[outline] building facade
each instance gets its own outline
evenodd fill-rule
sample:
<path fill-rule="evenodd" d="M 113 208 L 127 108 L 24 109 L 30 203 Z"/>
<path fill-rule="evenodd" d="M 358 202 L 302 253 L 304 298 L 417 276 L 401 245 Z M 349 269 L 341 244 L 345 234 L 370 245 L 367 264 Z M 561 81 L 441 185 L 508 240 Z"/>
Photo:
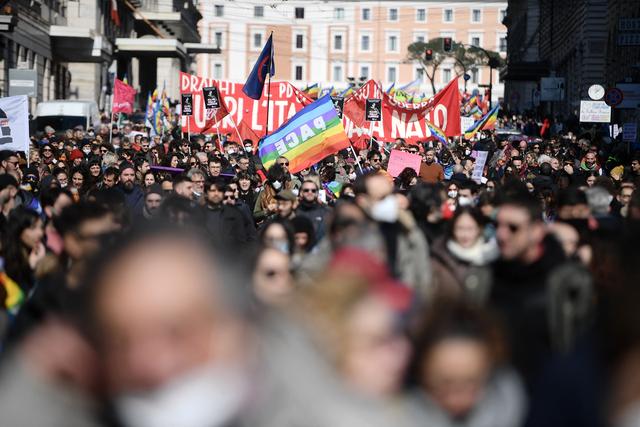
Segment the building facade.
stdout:
<path fill-rule="evenodd" d="M 16 0 L 8 3 L 0 13 L 0 96 L 8 96 L 10 83 L 9 70 L 35 70 L 37 75 L 37 91 L 30 97 L 32 110 L 37 102 L 54 99 L 78 99 L 95 100 L 101 109 L 108 110 L 110 98 L 114 76 L 127 77 L 131 85 L 138 90 L 140 104 L 146 103 L 147 93 L 158 87 L 165 87 L 170 97 L 177 99 L 179 95 L 178 71 L 193 71 L 196 52 L 219 52 L 214 47 L 201 45 L 197 25 L 201 16 L 192 0 Z"/>
<path fill-rule="evenodd" d="M 505 100 L 512 109 L 521 111 L 535 109 L 542 113 L 569 115 L 579 113 L 580 101 L 589 99 L 588 90 L 591 85 L 596 84 L 609 88 L 626 81 L 640 83 L 640 3 L 636 0 L 509 0 L 506 22 L 508 29 L 508 64 L 502 75 L 506 82 Z M 539 100 L 542 77 L 556 77 L 564 79 L 562 99 L 554 101 Z M 621 20 L 631 21 L 636 28 L 629 31 L 621 28 Z M 622 35 L 627 36 L 623 41 L 619 40 Z"/>
<path fill-rule="evenodd" d="M 273 32 L 275 49 L 276 79 L 290 81 L 301 87 L 319 82 L 323 87 L 346 87 L 349 79 L 376 79 L 386 86 L 393 84 L 397 86 L 421 79 L 423 91 L 430 94 L 431 88 L 419 64 L 408 60 L 407 46 L 416 41 L 427 41 L 440 37 L 450 37 L 457 42 L 472 45 L 477 45 L 488 50 L 506 52 L 506 28 L 502 23 L 507 7 L 507 1 L 315 1 L 293 1 L 281 2 L 213 0 L 199 3 L 203 17 L 198 27 L 204 43 L 216 45 L 222 50 L 220 55 L 199 55 L 197 62 L 197 73 L 205 77 L 242 82 L 246 78 L 269 35 Z M 438 70 L 435 77 L 436 89 L 442 88 L 458 72 L 453 61 L 446 61 Z M 489 69 L 483 66 L 474 71 L 469 82 L 469 90 L 489 82 Z M 502 97 L 503 89 L 498 72 L 494 70 L 494 101 Z"/>

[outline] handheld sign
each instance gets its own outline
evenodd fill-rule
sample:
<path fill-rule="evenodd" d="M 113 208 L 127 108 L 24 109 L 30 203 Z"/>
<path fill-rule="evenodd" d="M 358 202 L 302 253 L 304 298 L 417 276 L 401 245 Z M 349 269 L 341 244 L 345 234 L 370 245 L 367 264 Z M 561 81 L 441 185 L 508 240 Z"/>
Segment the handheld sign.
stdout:
<path fill-rule="evenodd" d="M 333 105 L 337 112 L 339 118 L 342 119 L 344 102 L 344 98 L 343 97 L 335 96 L 331 96 L 331 99 L 333 103 Z"/>
<path fill-rule="evenodd" d="M 218 91 L 216 87 L 203 87 L 203 92 L 205 103 L 205 109 L 216 109 L 220 108 L 220 101 Z"/>
<path fill-rule="evenodd" d="M 392 150 L 390 155 L 388 164 L 387 171 L 392 177 L 397 177 L 405 168 L 409 167 L 413 169 L 418 173 L 419 173 L 421 162 L 422 160 L 420 155 L 410 153 L 397 150 Z"/>
<path fill-rule="evenodd" d="M 193 114 L 193 95 L 191 94 L 182 94 L 181 97 L 181 114 L 184 116 L 192 116 Z"/>
<path fill-rule="evenodd" d="M 366 102 L 365 116 L 367 121 L 374 122 L 381 121 L 381 99 L 367 99 Z"/>

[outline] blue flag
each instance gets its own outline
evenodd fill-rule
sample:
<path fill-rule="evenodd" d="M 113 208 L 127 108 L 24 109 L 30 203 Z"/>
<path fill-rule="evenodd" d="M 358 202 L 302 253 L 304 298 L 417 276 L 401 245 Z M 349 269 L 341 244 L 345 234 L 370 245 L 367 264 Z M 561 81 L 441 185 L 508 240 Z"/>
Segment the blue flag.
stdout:
<path fill-rule="evenodd" d="M 263 88 L 267 74 L 273 77 L 275 73 L 275 65 L 273 59 L 274 54 L 273 50 L 272 35 L 270 35 L 246 82 L 243 87 L 243 92 L 249 97 L 256 100 L 261 98 Z"/>

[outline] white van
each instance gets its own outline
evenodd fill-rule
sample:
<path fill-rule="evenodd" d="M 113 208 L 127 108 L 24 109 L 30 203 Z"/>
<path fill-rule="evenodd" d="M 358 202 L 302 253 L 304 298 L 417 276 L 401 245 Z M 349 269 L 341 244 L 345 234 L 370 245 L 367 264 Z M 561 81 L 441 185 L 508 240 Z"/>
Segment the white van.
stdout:
<path fill-rule="evenodd" d="M 39 133 L 44 131 L 45 126 L 51 126 L 58 133 L 63 132 L 68 129 L 72 129 L 80 124 L 86 130 L 99 122 L 100 118 L 98 107 L 95 101 L 85 100 L 54 100 L 52 101 L 47 101 L 37 104 L 35 118 L 36 126 L 35 130 Z"/>

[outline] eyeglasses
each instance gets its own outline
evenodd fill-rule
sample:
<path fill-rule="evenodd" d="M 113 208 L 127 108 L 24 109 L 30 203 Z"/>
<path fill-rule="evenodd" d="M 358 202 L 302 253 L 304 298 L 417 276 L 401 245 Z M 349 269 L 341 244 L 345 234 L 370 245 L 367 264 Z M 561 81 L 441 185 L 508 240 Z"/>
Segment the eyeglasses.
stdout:
<path fill-rule="evenodd" d="M 279 165 L 284 166 L 289 166 L 289 162 L 282 162 L 278 163 Z"/>
<path fill-rule="evenodd" d="M 306 188 L 301 190 L 303 191 L 301 192 L 308 193 L 317 193 L 317 189 Z"/>
<path fill-rule="evenodd" d="M 224 200 L 235 200 L 235 196 L 229 195 L 228 196 L 224 196 Z"/>
<path fill-rule="evenodd" d="M 379 162 L 382 160 L 379 158 L 373 158 L 372 157 L 371 162 Z"/>
<path fill-rule="evenodd" d="M 43 151 L 52 151 L 52 149 L 50 148 L 43 148 Z"/>

